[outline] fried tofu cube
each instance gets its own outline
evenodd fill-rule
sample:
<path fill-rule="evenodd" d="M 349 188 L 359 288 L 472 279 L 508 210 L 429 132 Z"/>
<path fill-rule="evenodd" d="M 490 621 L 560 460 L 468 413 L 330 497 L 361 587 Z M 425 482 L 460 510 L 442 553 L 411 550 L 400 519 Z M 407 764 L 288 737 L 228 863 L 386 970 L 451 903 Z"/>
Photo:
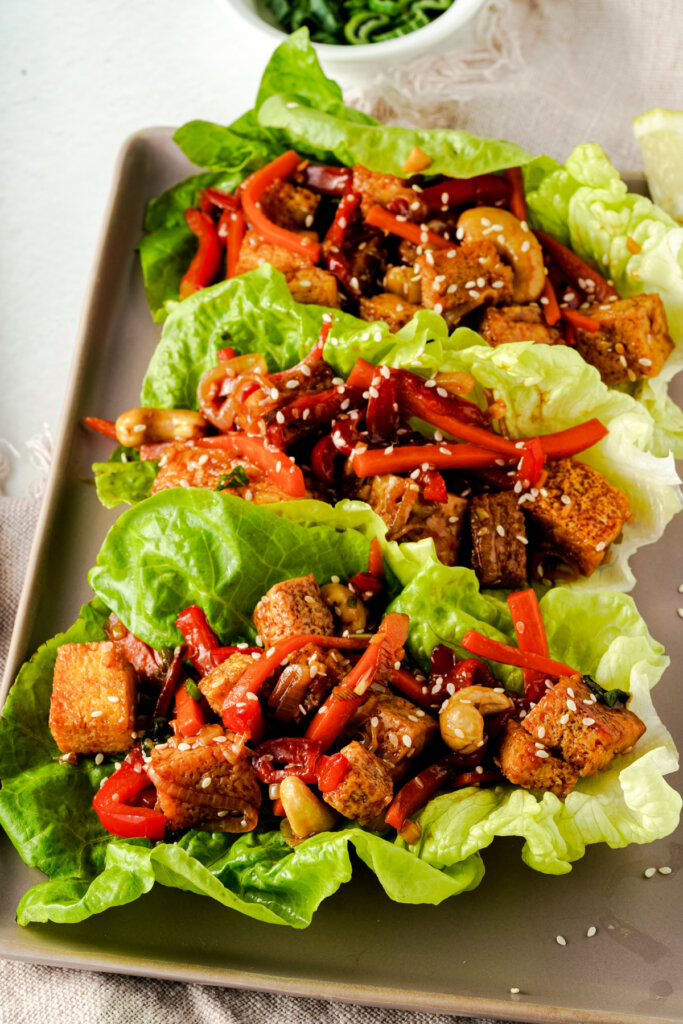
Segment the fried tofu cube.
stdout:
<path fill-rule="evenodd" d="M 609 303 L 593 305 L 581 311 L 601 325 L 597 333 L 575 327 L 576 348 L 586 361 L 598 368 L 604 383 L 616 384 L 654 376 L 660 372 L 674 345 L 669 333 L 663 304 L 659 294 L 640 294 Z"/>
<path fill-rule="evenodd" d="M 361 212 L 364 218 L 373 205 L 387 206 L 392 203 L 393 213 L 399 213 L 412 221 L 422 222 L 427 213 L 427 207 L 419 192 L 406 185 L 404 180 L 394 175 L 371 171 L 358 164 L 353 167 L 352 192 L 361 194 Z"/>
<path fill-rule="evenodd" d="M 222 713 L 223 705 L 232 688 L 246 670 L 253 664 L 254 660 L 249 653 L 236 652 L 220 664 L 215 667 L 199 681 L 198 687 L 214 712 L 220 716 Z"/>
<path fill-rule="evenodd" d="M 132 748 L 136 714 L 137 678 L 135 671 L 119 648 L 111 641 L 64 644 L 58 648 L 54 671 L 49 717 L 49 726 L 58 748 L 64 753 L 88 754 L 105 753 L 122 753 Z"/>
<path fill-rule="evenodd" d="M 309 644 L 289 658 L 289 662 L 280 675 L 268 698 L 268 704 L 272 711 L 272 717 L 280 721 L 293 721 L 299 724 L 305 721 L 311 713 L 321 706 L 334 687 L 339 684 L 351 669 L 351 663 L 340 651 L 333 649 L 326 650 L 315 644 Z"/>
<path fill-rule="evenodd" d="M 502 262 L 495 246 L 489 241 L 483 240 L 476 242 L 466 242 L 449 250 L 439 250 L 423 253 L 417 257 L 414 264 L 415 272 L 420 275 L 422 305 L 442 315 L 451 326 L 456 324 L 464 315 L 481 306 L 504 303 L 510 300 L 512 293 L 513 270 Z"/>
<path fill-rule="evenodd" d="M 285 275 L 287 280 L 287 285 L 294 300 L 303 304 L 315 304 L 338 308 L 340 304 L 338 285 L 335 276 L 330 272 L 310 264 L 308 267 L 289 272 Z"/>
<path fill-rule="evenodd" d="M 509 781 L 526 789 L 552 792 L 563 801 L 578 782 L 578 772 L 568 763 L 552 754 L 544 743 L 536 740 L 516 721 L 509 720 L 503 730 L 495 760 L 502 772 Z"/>
<path fill-rule="evenodd" d="M 387 765 L 358 742 L 354 740 L 340 750 L 348 761 L 349 767 L 342 780 L 336 788 L 322 795 L 324 800 L 344 817 L 357 820 L 360 825 L 369 824 L 391 801 L 393 793 L 393 785 L 391 775 Z"/>
<path fill-rule="evenodd" d="M 350 724 L 351 735 L 367 749 L 385 762 L 394 782 L 400 781 L 410 769 L 412 759 L 420 755 L 438 731 L 438 724 L 431 716 L 408 700 L 391 694 L 373 694 L 359 709 Z"/>
<path fill-rule="evenodd" d="M 600 702 L 578 674 L 571 677 L 562 677 L 541 699 L 523 720 L 524 729 L 533 737 L 561 751 L 564 759 L 582 776 L 589 776 L 607 768 L 616 755 L 627 752 L 645 732 L 645 725 L 634 713 L 625 708 L 610 708 Z"/>
<path fill-rule="evenodd" d="M 471 499 L 470 514 L 470 523 L 472 542 L 472 565 L 481 584 L 485 586 L 501 585 L 506 587 L 515 588 L 525 585 L 527 577 L 526 536 L 526 524 L 516 495 L 512 492 L 502 492 L 495 494 L 482 494 Z"/>
<path fill-rule="evenodd" d="M 229 735 L 223 734 L 206 744 L 182 736 L 183 750 L 176 740 L 154 747 L 147 768 L 149 777 L 157 789 L 157 806 L 165 814 L 167 826 L 172 830 L 200 827 L 202 831 L 235 832 L 250 832 L 258 823 L 258 812 L 261 802 L 261 792 L 257 778 L 249 760 L 244 756 L 235 761 Z"/>
<path fill-rule="evenodd" d="M 395 333 L 408 323 L 421 307 L 408 302 L 405 298 L 390 292 L 386 292 L 370 297 L 361 297 L 359 301 L 359 311 L 361 319 L 371 322 L 381 321 L 387 323 L 391 332 Z"/>
<path fill-rule="evenodd" d="M 295 231 L 311 228 L 321 197 L 307 188 L 296 185 L 289 181 L 282 179 L 277 179 L 265 191 L 261 199 L 261 204 L 268 219 L 286 230 Z"/>
<path fill-rule="evenodd" d="M 561 331 L 546 324 L 540 306 L 534 302 L 526 305 L 516 305 L 499 307 L 489 307 L 485 312 L 478 330 L 487 343 L 493 347 L 504 344 L 526 341 L 547 344 L 564 344 L 564 338 Z"/>
<path fill-rule="evenodd" d="M 416 541 L 427 538 L 433 538 L 437 557 L 444 565 L 456 566 L 468 504 L 467 500 L 448 492 L 446 502 L 427 502 L 421 497 L 415 504 L 408 522 L 408 528 L 403 537 L 404 540 Z"/>
<path fill-rule="evenodd" d="M 247 230 L 240 249 L 236 270 L 237 276 L 267 263 L 287 276 L 301 269 L 313 269 L 313 264 L 311 260 L 287 249 L 270 243 L 254 230 Z M 308 236 L 316 241 L 318 237 L 309 231 Z"/>
<path fill-rule="evenodd" d="M 214 490 L 221 484 L 226 493 L 251 501 L 256 505 L 291 500 L 290 496 L 279 490 L 265 473 L 243 459 L 236 458 L 228 452 L 218 449 L 203 449 L 187 443 L 173 443 L 166 447 L 160 459 L 159 470 L 152 487 L 152 494 L 174 487 L 196 487 Z M 239 483 L 237 475 L 234 482 L 227 486 L 235 470 L 241 470 L 248 478 L 246 483 Z"/>
<path fill-rule="evenodd" d="M 630 515 L 629 499 L 622 491 L 610 485 L 597 470 L 572 458 L 564 458 L 547 462 L 547 478 L 535 495 L 533 489 L 525 499 L 524 508 L 532 521 L 543 533 L 562 559 L 585 576 L 590 576 L 604 559 L 608 545 L 617 538 Z"/>
<path fill-rule="evenodd" d="M 369 504 L 386 525 L 388 530 L 387 536 L 389 540 L 393 540 L 405 530 L 414 507 L 419 498 L 420 490 L 416 481 L 391 474 L 382 474 L 364 482 L 359 489 L 358 496 Z"/>
<path fill-rule="evenodd" d="M 299 634 L 333 635 L 334 631 L 334 623 L 332 613 L 324 600 L 314 576 L 310 575 L 287 580 L 271 587 L 257 605 L 253 613 L 253 622 L 266 647 L 270 647 L 282 639 Z"/>

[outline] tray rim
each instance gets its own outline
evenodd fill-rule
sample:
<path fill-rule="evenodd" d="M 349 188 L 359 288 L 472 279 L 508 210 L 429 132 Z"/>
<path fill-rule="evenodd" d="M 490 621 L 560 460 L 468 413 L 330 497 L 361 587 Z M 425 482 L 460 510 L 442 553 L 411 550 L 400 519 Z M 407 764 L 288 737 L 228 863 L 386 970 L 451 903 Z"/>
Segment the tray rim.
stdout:
<path fill-rule="evenodd" d="M 672 1017 L 656 1017 L 597 1010 L 587 1010 L 526 1001 L 457 995 L 452 993 L 343 982 L 239 970 L 230 967 L 166 964 L 156 959 L 77 950 L 60 950 L 53 954 L 42 945 L 31 949 L 18 947 L 15 941 L 0 937 L 0 957 L 49 966 L 196 983 L 405 1010 L 476 1016 L 493 1016 L 502 1020 L 585 1024 L 671 1024 Z M 176 129 L 164 126 L 153 126 L 133 132 L 122 141 L 113 167 L 111 184 L 94 250 L 94 256 L 85 291 L 54 448 L 54 455 L 28 560 L 26 574 L 16 615 L 0 692 L 0 707 L 4 704 L 17 672 L 26 657 L 27 640 L 39 581 L 40 569 L 50 543 L 51 527 L 65 479 L 69 432 L 72 427 L 77 397 L 85 375 L 89 324 L 95 313 L 119 205 L 123 203 L 126 177 L 138 146 L 155 137 L 169 138 Z M 638 173 L 621 172 L 630 188 L 643 189 L 645 176 Z M 27 926 L 23 933 L 28 939 L 33 926 Z"/>

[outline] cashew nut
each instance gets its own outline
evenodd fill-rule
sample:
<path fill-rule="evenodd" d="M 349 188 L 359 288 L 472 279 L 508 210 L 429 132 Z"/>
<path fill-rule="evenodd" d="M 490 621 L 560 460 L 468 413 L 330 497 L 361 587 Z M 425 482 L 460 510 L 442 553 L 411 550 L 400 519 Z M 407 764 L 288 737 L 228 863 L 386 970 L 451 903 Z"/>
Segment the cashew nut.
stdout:
<path fill-rule="evenodd" d="M 292 846 L 310 836 L 333 829 L 339 817 L 328 805 L 318 798 L 302 780 L 295 776 L 286 776 L 280 784 L 279 796 L 286 816 L 286 824 L 290 827 L 282 830 L 284 837 Z"/>
<path fill-rule="evenodd" d="M 513 268 L 513 302 L 521 305 L 538 299 L 544 287 L 546 276 L 541 246 L 534 235 L 511 212 L 493 207 L 482 206 L 469 209 L 462 213 L 458 220 L 458 235 L 462 234 L 463 240 L 470 242 L 489 240 Z"/>
<path fill-rule="evenodd" d="M 464 753 L 473 753 L 482 745 L 484 733 L 484 717 L 501 712 L 512 706 L 512 701 L 508 696 L 489 687 L 474 685 L 459 690 L 451 696 L 441 712 L 439 718 L 440 729 L 443 740 L 452 750 Z"/>
<path fill-rule="evenodd" d="M 200 413 L 183 409 L 161 409 L 142 407 L 129 410 L 118 417 L 115 424 L 116 436 L 120 444 L 130 447 L 176 440 L 183 441 L 191 440 L 203 436 L 206 432 L 206 421 Z"/>
<path fill-rule="evenodd" d="M 412 267 L 404 266 L 390 266 L 385 273 L 384 286 L 386 290 L 402 297 L 414 304 L 421 304 L 421 286 L 419 278 Z"/>
<path fill-rule="evenodd" d="M 321 588 L 321 593 L 327 605 L 332 608 L 334 613 L 349 632 L 356 633 L 364 631 L 367 620 L 367 612 L 363 601 L 346 586 L 340 583 L 328 583 Z"/>

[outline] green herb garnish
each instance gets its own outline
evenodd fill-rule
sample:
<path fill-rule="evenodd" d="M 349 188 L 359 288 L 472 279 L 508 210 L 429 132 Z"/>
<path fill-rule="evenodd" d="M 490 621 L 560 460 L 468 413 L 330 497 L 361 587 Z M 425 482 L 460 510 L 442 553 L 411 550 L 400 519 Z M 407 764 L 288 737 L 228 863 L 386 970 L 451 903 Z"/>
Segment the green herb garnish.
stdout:
<path fill-rule="evenodd" d="M 228 474 L 222 474 L 219 479 L 215 489 L 216 491 L 220 491 L 231 488 L 245 486 L 249 484 L 249 478 L 245 470 L 242 466 L 237 466 Z"/>
<path fill-rule="evenodd" d="M 583 675 L 583 681 L 596 696 L 600 702 L 611 708 L 618 703 L 626 705 L 630 699 L 630 692 L 617 688 L 606 690 L 589 675 Z"/>

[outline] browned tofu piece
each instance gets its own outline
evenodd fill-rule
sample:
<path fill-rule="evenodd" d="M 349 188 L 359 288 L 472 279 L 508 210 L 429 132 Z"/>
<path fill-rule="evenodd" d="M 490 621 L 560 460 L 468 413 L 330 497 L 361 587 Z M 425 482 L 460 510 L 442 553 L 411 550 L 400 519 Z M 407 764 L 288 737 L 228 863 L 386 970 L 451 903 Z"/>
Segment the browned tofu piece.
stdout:
<path fill-rule="evenodd" d="M 324 800 L 344 817 L 357 820 L 360 825 L 365 825 L 374 819 L 391 801 L 393 793 L 392 779 L 387 765 L 358 742 L 353 741 L 340 750 L 349 763 L 349 768 L 339 785 L 334 789 L 321 795 Z"/>
<path fill-rule="evenodd" d="M 524 509 L 564 561 L 585 576 L 591 575 L 604 558 L 609 544 L 617 538 L 630 515 L 629 499 L 626 494 L 609 484 L 597 470 L 571 458 L 551 460 L 547 465 L 547 477 L 541 489 L 533 489 L 524 499 Z"/>
<path fill-rule="evenodd" d="M 182 749 L 175 739 L 154 748 L 147 768 L 149 777 L 157 789 L 157 805 L 166 817 L 167 828 L 173 830 L 199 827 L 202 831 L 236 832 L 250 831 L 257 825 L 261 796 L 259 783 L 249 760 L 242 756 L 236 763 L 228 734 L 224 734 L 205 745 L 190 738 L 181 737 Z"/>
<path fill-rule="evenodd" d="M 353 167 L 352 192 L 361 194 L 361 213 L 365 216 L 373 205 L 387 206 L 392 203 L 392 212 L 405 216 L 412 221 L 421 222 L 427 214 L 427 207 L 419 192 L 406 185 L 404 180 L 394 175 L 371 171 L 358 164 Z"/>
<path fill-rule="evenodd" d="M 313 264 L 311 260 L 282 247 L 274 245 L 264 239 L 255 231 L 247 229 L 240 250 L 236 271 L 237 275 L 253 270 L 266 262 L 282 272 L 287 276 L 301 269 L 313 269 Z M 308 237 L 315 241 L 317 237 L 313 232 L 307 232 Z"/>
<path fill-rule="evenodd" d="M 217 449 L 201 449 L 189 443 L 177 442 L 167 446 L 160 459 L 159 470 L 152 487 L 152 493 L 175 487 L 196 487 L 216 490 L 220 483 L 226 485 L 233 471 L 240 467 L 248 476 L 248 483 L 225 486 L 224 492 L 251 501 L 256 505 L 291 500 L 290 496 L 279 490 L 265 473 L 243 459 L 236 458 L 228 452 Z"/>
<path fill-rule="evenodd" d="M 610 303 L 593 305 L 582 311 L 601 325 L 597 333 L 575 327 L 576 348 L 583 358 L 598 369 L 605 384 L 614 384 L 657 376 L 675 346 L 669 334 L 663 303 L 658 294 L 641 294 Z"/>
<path fill-rule="evenodd" d="M 294 578 L 272 586 L 259 602 L 253 612 L 253 622 L 266 648 L 287 637 L 299 634 L 333 635 L 334 631 L 333 615 L 324 600 L 314 576 L 310 575 L 303 577 Z"/>
<path fill-rule="evenodd" d="M 367 749 L 386 763 L 394 783 L 401 780 L 409 770 L 411 760 L 421 754 L 438 730 L 438 723 L 424 711 L 406 699 L 390 694 L 373 694 L 360 708 L 350 724 L 351 735 Z"/>
<path fill-rule="evenodd" d="M 527 577 L 526 536 L 526 524 L 516 495 L 510 491 L 476 496 L 471 499 L 470 514 L 470 523 L 472 542 L 472 565 L 481 584 L 485 586 L 499 585 L 514 588 L 525 585 Z"/>
<path fill-rule="evenodd" d="M 493 243 L 484 241 L 464 243 L 451 249 L 423 253 L 416 258 L 414 267 L 421 280 L 421 297 L 422 305 L 444 316 L 449 325 L 454 325 L 467 313 L 481 306 L 508 302 L 512 295 L 513 272 L 509 266 L 502 262 Z"/>
<path fill-rule="evenodd" d="M 277 179 L 266 190 L 261 199 L 261 204 L 268 219 L 287 230 L 294 231 L 311 228 L 321 197 L 307 188 L 296 185 L 289 181 L 282 179 Z"/>
<path fill-rule="evenodd" d="M 543 743 L 536 741 L 517 721 L 509 720 L 503 730 L 495 760 L 502 772 L 509 781 L 526 789 L 552 792 L 561 799 L 565 799 L 578 782 L 578 772 L 570 765 L 560 758 L 553 755 Z"/>
<path fill-rule="evenodd" d="M 388 266 L 384 279 L 383 285 L 387 292 L 391 292 L 416 305 L 421 303 L 421 291 L 420 278 L 412 266 Z"/>
<path fill-rule="evenodd" d="M 220 716 L 222 712 L 224 702 L 232 688 L 246 670 L 253 664 L 254 660 L 250 654 L 236 652 L 223 662 L 214 668 L 199 681 L 198 687 L 214 712 Z"/>
<path fill-rule="evenodd" d="M 341 682 L 351 669 L 351 662 L 340 651 L 332 649 L 324 649 L 314 644 L 310 644 L 290 657 L 289 662 L 280 675 L 268 698 L 268 703 L 272 717 L 280 721 L 304 722 L 314 710 L 321 706 L 334 687 Z"/>
<path fill-rule="evenodd" d="M 625 708 L 610 708 L 600 702 L 580 676 L 562 677 L 541 699 L 522 722 L 524 729 L 536 739 L 562 752 L 562 757 L 582 776 L 589 776 L 607 768 L 615 756 L 627 752 L 645 732 L 645 725 L 634 713 Z"/>
<path fill-rule="evenodd" d="M 389 540 L 399 539 L 405 531 L 413 509 L 419 498 L 420 490 L 416 481 L 391 474 L 384 474 L 365 481 L 361 486 L 358 493 L 360 498 L 368 503 L 384 522 L 388 529 L 387 536 Z"/>
<path fill-rule="evenodd" d="M 564 344 L 564 337 L 561 331 L 545 324 L 541 308 L 536 302 L 525 305 L 516 305 L 499 307 L 489 307 L 485 312 L 478 330 L 487 343 L 493 347 L 503 344 L 526 341 L 547 344 Z"/>
<path fill-rule="evenodd" d="M 316 304 L 336 308 L 340 306 L 340 301 L 337 280 L 333 274 L 316 266 L 311 266 L 291 272 L 286 274 L 287 285 L 294 300 L 303 304 Z"/>
<path fill-rule="evenodd" d="M 65 644 L 58 648 L 54 671 L 49 717 L 49 726 L 57 746 L 64 753 L 89 754 L 126 752 L 132 747 L 136 713 L 137 679 L 135 671 L 119 648 L 111 641 Z"/>
<path fill-rule="evenodd" d="M 387 292 L 369 297 L 361 297 L 359 301 L 359 312 L 361 319 L 372 322 L 379 321 L 387 323 L 391 332 L 396 332 L 408 323 L 421 307 L 411 303 L 402 297 L 393 293 Z"/>

